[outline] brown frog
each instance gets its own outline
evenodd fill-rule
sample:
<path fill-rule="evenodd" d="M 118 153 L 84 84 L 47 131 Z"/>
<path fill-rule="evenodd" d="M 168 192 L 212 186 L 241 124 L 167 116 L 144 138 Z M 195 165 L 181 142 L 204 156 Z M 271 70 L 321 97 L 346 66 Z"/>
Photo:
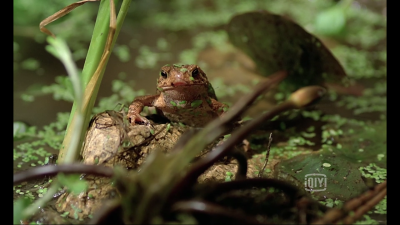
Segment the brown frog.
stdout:
<path fill-rule="evenodd" d="M 152 106 L 156 108 L 157 113 L 167 118 L 173 122 L 180 122 L 187 125 L 197 127 L 202 127 L 212 120 L 218 117 L 228 109 L 227 105 L 218 102 L 213 88 L 206 75 L 198 65 L 179 65 L 175 64 L 171 65 L 167 64 L 161 68 L 160 76 L 157 80 L 157 94 L 136 97 L 129 107 L 127 117 L 131 124 L 135 126 L 135 122 L 143 122 L 149 125 L 149 121 L 140 114 L 144 106 Z"/>

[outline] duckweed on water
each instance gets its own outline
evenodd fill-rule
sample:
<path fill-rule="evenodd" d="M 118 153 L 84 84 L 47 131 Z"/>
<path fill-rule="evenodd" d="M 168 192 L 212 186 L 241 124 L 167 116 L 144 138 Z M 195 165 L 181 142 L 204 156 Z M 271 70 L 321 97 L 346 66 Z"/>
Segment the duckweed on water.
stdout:
<path fill-rule="evenodd" d="M 375 207 L 374 213 L 381 214 L 387 214 L 387 196 L 385 196 L 385 198 L 380 201 Z"/>
<path fill-rule="evenodd" d="M 324 201 L 321 201 L 319 202 L 330 208 L 335 207 L 341 207 L 343 205 L 343 201 L 336 199 L 337 200 L 330 199 L 332 198 L 328 198 Z"/>
<path fill-rule="evenodd" d="M 94 114 L 102 112 L 106 110 L 115 109 L 116 107 L 116 102 L 121 103 L 127 102 L 131 102 L 134 97 L 145 95 L 145 91 L 142 89 L 136 89 L 132 88 L 136 86 L 134 82 L 127 82 L 124 80 L 113 80 L 112 83 L 112 90 L 114 94 L 108 97 L 104 97 L 100 98 L 98 106 L 97 106 L 93 108 L 93 112 Z"/>
<path fill-rule="evenodd" d="M 234 96 L 238 93 L 248 93 L 250 92 L 252 87 L 239 83 L 239 84 L 228 85 L 224 83 L 223 79 L 219 77 L 217 77 L 211 81 L 215 90 L 216 94 L 218 97 L 219 98 L 223 98 L 227 96 L 231 96 L 230 97 Z"/>
<path fill-rule="evenodd" d="M 275 158 L 281 158 L 290 159 L 302 154 L 304 154 L 311 153 L 312 151 L 308 149 L 302 149 L 304 148 L 299 149 L 298 147 L 294 146 L 286 146 L 284 147 L 271 147 L 270 150 L 270 157 Z M 265 152 L 266 154 L 266 151 Z M 264 155 L 264 152 L 263 153 Z"/>
<path fill-rule="evenodd" d="M 155 51 L 150 47 L 146 45 L 141 45 L 139 48 L 139 54 L 136 58 L 135 61 L 135 65 L 139 68 L 144 69 L 148 69 L 156 67 L 157 63 L 160 61 L 169 61 L 171 58 L 171 53 L 165 52 L 159 52 Z"/>
<path fill-rule="evenodd" d="M 340 129 L 336 130 L 331 128 L 327 129 L 323 125 L 322 138 L 321 142 L 327 144 L 332 144 L 331 138 L 332 139 L 338 137 L 343 134 L 343 131 Z"/>
<path fill-rule="evenodd" d="M 309 111 L 303 110 L 301 113 L 302 116 L 306 118 L 311 118 L 315 121 L 317 121 L 321 118 L 322 112 L 318 110 Z"/>
<path fill-rule="evenodd" d="M 354 223 L 355 224 L 361 224 L 359 225 L 366 224 L 371 224 L 376 225 L 374 224 L 379 224 L 379 222 L 371 218 L 370 217 L 369 215 L 365 215 L 363 216 L 364 220 L 360 220 Z"/>
<path fill-rule="evenodd" d="M 377 157 L 378 161 L 380 161 L 386 156 L 383 154 L 378 154 Z"/>
<path fill-rule="evenodd" d="M 375 70 L 375 69 L 371 63 L 371 58 L 375 58 L 376 52 L 365 51 L 345 46 L 339 46 L 332 49 L 333 54 L 338 58 L 342 65 L 345 69 L 349 77 L 354 79 L 369 78 L 377 78 L 381 77 L 386 76 L 385 70 L 379 71 Z"/>
<path fill-rule="evenodd" d="M 315 145 L 315 143 L 305 139 L 306 138 L 300 137 L 290 137 L 290 139 L 288 141 L 288 145 L 291 146 L 296 147 L 294 146 L 305 145 L 311 146 Z"/>
<path fill-rule="evenodd" d="M 331 167 L 331 164 L 327 163 L 323 163 L 322 166 L 325 167 Z"/>
<path fill-rule="evenodd" d="M 127 62 L 131 59 L 129 47 L 126 45 L 116 45 L 114 48 L 114 52 L 117 56 L 121 62 Z"/>
<path fill-rule="evenodd" d="M 333 115 L 325 115 L 321 117 L 321 121 L 329 123 L 329 125 L 326 125 L 322 126 L 322 128 L 323 130 L 335 128 L 336 129 L 338 129 L 344 126 L 344 125 L 349 126 L 359 126 L 363 127 L 365 126 L 365 122 L 351 118 L 346 118 L 341 116 L 337 114 Z"/>
<path fill-rule="evenodd" d="M 227 182 L 231 181 L 234 174 L 233 173 L 228 171 L 229 172 L 226 172 L 225 182 Z"/>
<path fill-rule="evenodd" d="M 369 165 L 364 167 L 360 167 L 359 169 L 362 175 L 363 176 L 367 178 L 373 178 L 378 183 L 380 183 L 387 179 L 387 169 L 379 167 L 374 163 L 370 163 Z"/>
<path fill-rule="evenodd" d="M 376 83 L 374 88 L 368 89 L 365 90 L 365 94 L 362 96 L 346 96 L 341 100 L 336 103 L 339 107 L 345 107 L 349 109 L 353 110 L 354 115 L 358 115 L 363 113 L 374 112 L 382 112 L 382 113 L 386 112 L 387 105 L 386 88 L 386 81 L 384 82 L 380 82 Z M 385 89 L 383 94 L 381 89 Z"/>
<path fill-rule="evenodd" d="M 62 76 L 57 76 L 55 79 L 55 83 L 51 84 L 47 86 L 43 86 L 40 90 L 42 94 L 52 94 L 54 99 L 57 100 L 63 100 L 69 102 L 73 102 L 73 90 L 71 81 L 69 77 L 64 75 L 60 75 Z M 35 93 L 31 93 L 33 97 L 37 95 L 39 95 Z M 27 92 L 30 93 L 32 92 Z"/>
<path fill-rule="evenodd" d="M 316 136 L 316 133 L 313 133 L 301 132 L 301 135 L 306 138 L 312 138 Z"/>

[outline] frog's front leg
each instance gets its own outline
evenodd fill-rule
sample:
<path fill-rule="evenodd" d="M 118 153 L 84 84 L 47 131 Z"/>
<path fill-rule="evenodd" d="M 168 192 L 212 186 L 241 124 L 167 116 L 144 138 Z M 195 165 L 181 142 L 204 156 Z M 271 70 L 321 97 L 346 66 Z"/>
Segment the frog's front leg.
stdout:
<path fill-rule="evenodd" d="M 140 115 L 145 105 L 146 106 L 153 106 L 153 102 L 160 96 L 158 95 L 145 95 L 147 96 L 142 96 L 136 97 L 129 107 L 129 108 L 127 116 L 128 120 L 131 124 L 131 125 L 135 125 L 135 122 L 143 122 L 147 125 L 151 124 L 150 123 L 146 118 Z"/>
<path fill-rule="evenodd" d="M 223 103 L 219 102 L 216 100 L 211 98 L 211 106 L 214 112 L 217 112 L 218 116 L 220 116 L 225 112 L 228 110 L 229 106 Z"/>

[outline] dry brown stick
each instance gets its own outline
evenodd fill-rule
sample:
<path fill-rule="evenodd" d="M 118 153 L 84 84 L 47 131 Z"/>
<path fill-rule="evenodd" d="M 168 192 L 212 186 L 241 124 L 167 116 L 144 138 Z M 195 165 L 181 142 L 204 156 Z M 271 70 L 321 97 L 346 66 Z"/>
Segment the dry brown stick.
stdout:
<path fill-rule="evenodd" d="M 376 185 L 373 190 L 369 190 L 358 197 L 346 202 L 342 209 L 335 208 L 330 210 L 321 218 L 312 223 L 315 224 L 328 224 L 335 223 L 342 219 L 343 219 L 343 223 L 353 223 L 376 205 L 383 199 L 386 194 L 387 190 L 386 185 L 387 187 L 387 180 L 378 185 Z M 351 215 L 348 215 L 350 211 L 355 213 Z"/>
<path fill-rule="evenodd" d="M 69 5 L 60 10 L 52 15 L 48 17 L 42 21 L 41 22 L 39 26 L 40 30 L 44 33 L 55 38 L 55 35 L 46 28 L 44 27 L 47 25 L 64 16 L 69 13 L 76 8 L 88 2 L 92 2 L 99 1 L 101 0 L 84 0 L 82 1 L 76 2 Z"/>
<path fill-rule="evenodd" d="M 272 133 L 270 133 L 269 140 L 267 148 L 267 152 L 264 165 L 263 166 L 258 175 L 259 179 L 260 178 L 262 177 L 262 173 L 263 174 L 268 162 L 270 151 L 270 147 L 273 139 L 272 138 Z"/>

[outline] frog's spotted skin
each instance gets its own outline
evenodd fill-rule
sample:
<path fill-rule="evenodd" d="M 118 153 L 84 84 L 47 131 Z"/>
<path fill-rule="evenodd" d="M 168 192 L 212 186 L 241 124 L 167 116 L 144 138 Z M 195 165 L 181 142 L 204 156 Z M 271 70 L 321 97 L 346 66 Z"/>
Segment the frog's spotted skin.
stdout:
<path fill-rule="evenodd" d="M 174 122 L 179 122 L 191 126 L 202 127 L 212 120 L 218 117 L 227 109 L 227 105 L 218 102 L 213 88 L 204 72 L 196 65 L 180 65 L 174 64 L 172 65 L 166 65 L 161 68 L 160 76 L 157 80 L 157 94 L 138 97 L 133 101 L 129 108 L 128 118 L 133 126 L 136 121 L 148 122 L 145 118 L 139 115 L 144 106 L 154 106 L 159 114 L 163 115 L 170 120 Z"/>

